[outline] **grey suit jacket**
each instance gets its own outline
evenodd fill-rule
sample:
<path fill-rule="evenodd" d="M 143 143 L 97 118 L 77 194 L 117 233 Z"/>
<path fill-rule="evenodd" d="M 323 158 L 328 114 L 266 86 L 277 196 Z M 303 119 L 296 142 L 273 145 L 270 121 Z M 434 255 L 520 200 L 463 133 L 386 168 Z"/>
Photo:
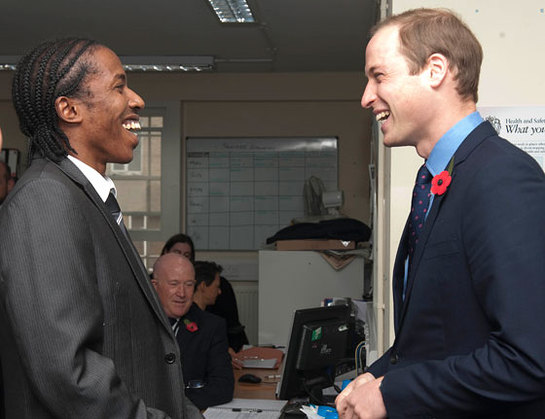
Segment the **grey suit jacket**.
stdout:
<path fill-rule="evenodd" d="M 202 418 L 194 405 L 185 398 L 179 350 L 174 336 L 134 246 L 123 234 L 93 187 L 78 169 L 66 158 L 59 165 L 43 159 L 35 159 L 0 209 L 0 344 L 5 387 L 6 418 L 185 418 Z"/>

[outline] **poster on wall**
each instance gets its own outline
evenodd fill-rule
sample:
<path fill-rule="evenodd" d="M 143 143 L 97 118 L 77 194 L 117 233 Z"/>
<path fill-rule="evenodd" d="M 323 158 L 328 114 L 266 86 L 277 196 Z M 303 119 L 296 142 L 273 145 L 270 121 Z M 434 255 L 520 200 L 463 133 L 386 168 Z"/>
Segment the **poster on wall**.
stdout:
<path fill-rule="evenodd" d="M 501 137 L 506 139 L 532 156 L 540 165 L 545 171 L 545 106 L 531 106 L 526 107 L 479 107 L 478 110 L 484 119 L 489 121 L 493 126 Z"/>

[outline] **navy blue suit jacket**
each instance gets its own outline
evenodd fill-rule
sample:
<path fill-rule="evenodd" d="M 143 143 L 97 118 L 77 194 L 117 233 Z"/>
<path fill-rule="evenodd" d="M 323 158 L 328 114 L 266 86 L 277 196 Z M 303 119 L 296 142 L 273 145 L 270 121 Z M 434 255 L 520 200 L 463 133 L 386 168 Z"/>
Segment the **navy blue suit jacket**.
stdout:
<path fill-rule="evenodd" d="M 545 319 L 545 175 L 534 159 L 497 135 L 489 122 L 483 122 L 465 139 L 455 154 L 452 181 L 445 194 L 435 197 L 417 247 L 409 276 L 405 302 L 401 296 L 406 255 L 406 227 L 399 247 L 394 268 L 393 283 L 396 337 L 393 346 L 368 371 L 377 377 L 385 375 L 381 390 L 389 417 L 449 417 L 540 418 L 545 416 L 545 336 L 542 323 Z"/>
<path fill-rule="evenodd" d="M 227 333 L 225 320 L 213 314 L 201 310 L 194 302 L 187 314 L 181 318 L 177 338 L 182 356 L 182 367 L 184 380 L 186 384 L 193 380 L 201 380 L 207 384 L 202 388 L 186 389 L 186 396 L 201 410 L 208 407 L 232 401 L 234 389 L 234 376 L 230 356 L 228 352 Z M 198 331 L 189 331 L 183 321 L 185 319 L 196 323 Z"/>

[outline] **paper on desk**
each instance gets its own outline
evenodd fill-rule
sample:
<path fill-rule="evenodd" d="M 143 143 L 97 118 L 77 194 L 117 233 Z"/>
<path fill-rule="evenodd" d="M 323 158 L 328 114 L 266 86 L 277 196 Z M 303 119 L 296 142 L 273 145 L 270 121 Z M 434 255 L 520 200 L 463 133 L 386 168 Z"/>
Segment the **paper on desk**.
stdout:
<path fill-rule="evenodd" d="M 281 414 L 280 412 L 266 411 L 261 411 L 257 412 L 253 411 L 235 411 L 224 409 L 220 409 L 213 407 L 206 410 L 203 414 L 205 419 L 269 419 L 279 419 Z"/>
<path fill-rule="evenodd" d="M 243 362 L 243 367 L 246 368 L 255 368 L 274 369 L 277 363 L 277 359 L 244 359 Z"/>
<path fill-rule="evenodd" d="M 279 419 L 282 409 L 286 403 L 286 401 L 278 400 L 254 399 L 239 399 L 235 398 L 231 402 L 224 404 L 208 408 L 204 413 L 204 417 L 207 419 L 247 419 L 251 418 L 266 419 Z M 233 411 L 233 409 L 239 410 L 241 411 Z"/>
<path fill-rule="evenodd" d="M 230 409 L 234 408 L 247 409 L 259 409 L 265 411 L 281 411 L 284 406 L 285 406 L 286 402 L 285 400 L 256 399 L 249 399 L 235 398 L 230 402 L 215 406 L 215 408 L 225 408 Z"/>

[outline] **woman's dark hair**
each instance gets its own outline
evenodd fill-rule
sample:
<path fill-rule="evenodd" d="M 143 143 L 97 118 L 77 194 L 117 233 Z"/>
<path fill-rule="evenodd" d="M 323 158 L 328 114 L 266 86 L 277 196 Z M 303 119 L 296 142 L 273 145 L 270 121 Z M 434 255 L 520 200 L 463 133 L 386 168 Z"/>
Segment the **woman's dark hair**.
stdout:
<path fill-rule="evenodd" d="M 22 57 L 17 65 L 12 84 L 12 97 L 14 106 L 18 116 L 21 131 L 30 139 L 29 146 L 29 162 L 35 153 L 57 162 L 66 156 L 68 150 L 75 153 L 66 135 L 59 127 L 58 118 L 55 107 L 55 100 L 61 96 L 82 98 L 90 93 L 85 88 L 88 75 L 98 71 L 86 54 L 101 45 L 95 41 L 81 38 L 66 38 L 60 40 L 44 42 Z"/>
<path fill-rule="evenodd" d="M 164 246 L 161 252 L 161 255 L 168 253 L 171 249 L 176 243 L 187 243 L 190 247 L 191 251 L 191 255 L 190 259 L 194 264 L 195 260 L 195 252 L 194 245 L 192 239 L 188 235 L 181 233 L 175 235 L 168 239 Z"/>
<path fill-rule="evenodd" d="M 203 282 L 208 286 L 212 284 L 216 277 L 216 274 L 220 274 L 223 270 L 222 266 L 215 263 L 216 262 L 202 261 L 197 261 L 194 263 L 195 273 L 195 281 L 196 279 L 195 289 L 197 289 L 198 285 Z"/>

